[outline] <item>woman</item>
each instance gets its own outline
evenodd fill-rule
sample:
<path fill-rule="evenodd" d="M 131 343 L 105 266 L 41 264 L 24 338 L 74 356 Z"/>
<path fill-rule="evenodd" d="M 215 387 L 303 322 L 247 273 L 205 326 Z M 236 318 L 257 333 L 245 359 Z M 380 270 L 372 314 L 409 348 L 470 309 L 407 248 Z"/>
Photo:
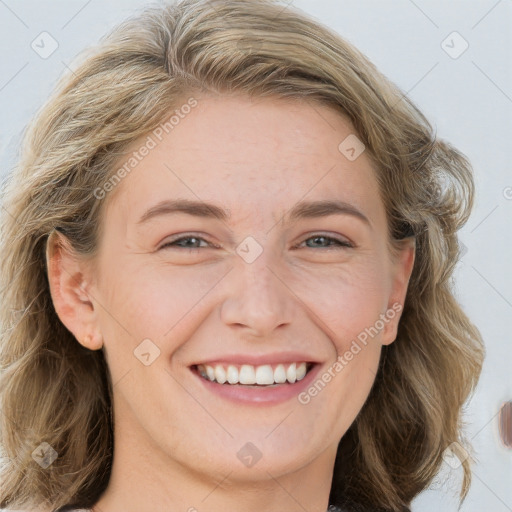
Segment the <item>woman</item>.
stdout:
<path fill-rule="evenodd" d="M 461 500 L 470 486 L 470 461 L 461 431 L 461 408 L 478 382 L 484 351 L 481 336 L 454 298 L 450 279 L 459 253 L 456 233 L 469 217 L 473 200 L 472 166 L 458 150 L 436 138 L 420 111 L 359 52 L 336 34 L 294 10 L 269 1 L 220 1 L 186 0 L 174 5 L 150 7 L 117 28 L 63 81 L 27 131 L 22 158 L 4 192 L 2 276 L 1 401 L 1 446 L 7 460 L 1 472 L 0 507 L 67 511 L 81 507 L 99 512 L 159 510 L 326 511 L 405 511 L 440 469 L 447 448 L 460 457 L 464 472 Z"/>

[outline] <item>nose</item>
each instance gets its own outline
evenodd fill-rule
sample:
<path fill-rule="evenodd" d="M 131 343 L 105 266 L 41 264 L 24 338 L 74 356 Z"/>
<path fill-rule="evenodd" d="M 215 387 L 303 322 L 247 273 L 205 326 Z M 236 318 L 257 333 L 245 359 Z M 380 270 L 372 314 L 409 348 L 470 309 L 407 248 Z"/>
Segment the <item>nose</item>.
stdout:
<path fill-rule="evenodd" d="M 231 278 L 226 285 L 228 293 L 221 306 L 221 320 L 230 327 L 238 329 L 241 334 L 264 338 L 269 338 L 278 327 L 282 328 L 291 322 L 293 310 L 296 306 L 296 298 L 292 291 L 286 284 L 285 276 L 280 274 L 278 265 L 273 264 L 265 255 L 265 251 L 253 262 L 238 261 L 234 269 L 230 272 Z"/>

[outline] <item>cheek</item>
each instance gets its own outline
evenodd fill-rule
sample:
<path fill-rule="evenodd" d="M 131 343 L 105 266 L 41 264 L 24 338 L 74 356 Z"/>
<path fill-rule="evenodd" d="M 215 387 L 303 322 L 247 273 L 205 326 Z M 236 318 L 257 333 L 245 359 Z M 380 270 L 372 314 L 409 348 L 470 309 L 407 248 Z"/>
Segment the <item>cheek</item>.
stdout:
<path fill-rule="evenodd" d="M 208 297 L 223 274 L 217 270 L 189 266 L 173 269 L 152 265 L 129 265 L 129 260 L 124 264 L 119 263 L 119 270 L 110 274 L 103 282 L 100 294 L 104 301 L 105 309 L 102 314 L 102 320 L 106 328 L 105 332 L 111 333 L 111 340 L 115 344 L 117 339 L 122 340 L 124 347 L 128 341 L 135 348 L 143 339 L 148 338 L 154 341 L 157 345 L 168 348 L 173 338 L 195 319 L 201 311 L 201 303 L 208 303 Z"/>
<path fill-rule="evenodd" d="M 338 349 L 344 350 L 348 344 L 374 325 L 384 311 L 387 303 L 387 281 L 385 271 L 380 263 L 377 261 L 372 263 L 367 262 L 336 268 L 331 267 L 320 272 L 303 272 L 295 281 L 293 288 L 303 300 L 304 304 L 315 314 L 313 318 L 317 318 L 321 322 L 320 326 L 337 346 Z"/>
<path fill-rule="evenodd" d="M 224 298 L 229 296 L 229 285 L 236 276 L 227 274 L 231 267 L 217 264 L 185 265 L 173 268 L 162 262 L 143 264 L 129 257 L 118 263 L 104 278 L 100 292 L 101 302 L 105 309 L 102 313 L 103 333 L 108 344 L 121 345 L 125 353 L 127 342 L 133 350 L 143 339 L 149 338 L 166 350 L 174 348 L 172 340 L 186 339 L 212 309 L 217 291 L 221 292 Z M 379 260 L 361 257 L 356 261 L 339 264 L 309 264 L 284 268 L 279 272 L 287 287 L 282 287 L 276 282 L 274 292 L 282 295 L 283 300 L 295 301 L 297 307 L 309 310 L 310 316 L 334 343 L 339 353 L 345 350 L 347 345 L 363 331 L 375 324 L 385 304 L 385 272 Z M 221 282 L 226 274 L 226 282 Z"/>

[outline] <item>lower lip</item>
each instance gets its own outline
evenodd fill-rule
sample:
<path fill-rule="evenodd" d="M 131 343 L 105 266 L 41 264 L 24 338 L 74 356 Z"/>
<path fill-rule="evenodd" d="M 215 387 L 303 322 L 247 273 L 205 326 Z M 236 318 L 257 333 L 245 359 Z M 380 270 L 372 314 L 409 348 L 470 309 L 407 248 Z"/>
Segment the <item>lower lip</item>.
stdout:
<path fill-rule="evenodd" d="M 200 376 L 198 372 L 194 370 L 192 372 L 208 390 L 217 395 L 237 403 L 251 404 L 256 405 L 271 405 L 281 403 L 295 397 L 310 385 L 319 371 L 321 364 L 315 364 L 303 379 L 292 384 L 288 383 L 271 386 L 252 387 L 241 385 L 220 384 L 216 382 L 208 380 Z"/>

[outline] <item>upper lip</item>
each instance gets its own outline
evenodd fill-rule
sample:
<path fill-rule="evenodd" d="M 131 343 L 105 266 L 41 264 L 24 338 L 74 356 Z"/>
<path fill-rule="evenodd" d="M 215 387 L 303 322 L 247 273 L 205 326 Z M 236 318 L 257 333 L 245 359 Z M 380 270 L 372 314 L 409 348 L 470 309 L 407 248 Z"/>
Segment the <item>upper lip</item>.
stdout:
<path fill-rule="evenodd" d="M 296 352 L 278 352 L 270 354 L 262 354 L 258 355 L 254 354 L 231 354 L 223 356 L 217 356 L 199 361 L 190 366 L 204 364 L 211 366 L 218 364 L 227 363 L 238 365 L 248 364 L 254 366 L 269 365 L 281 363 L 288 364 L 296 362 L 305 362 L 316 363 L 318 362 L 315 357 L 304 353 Z"/>

